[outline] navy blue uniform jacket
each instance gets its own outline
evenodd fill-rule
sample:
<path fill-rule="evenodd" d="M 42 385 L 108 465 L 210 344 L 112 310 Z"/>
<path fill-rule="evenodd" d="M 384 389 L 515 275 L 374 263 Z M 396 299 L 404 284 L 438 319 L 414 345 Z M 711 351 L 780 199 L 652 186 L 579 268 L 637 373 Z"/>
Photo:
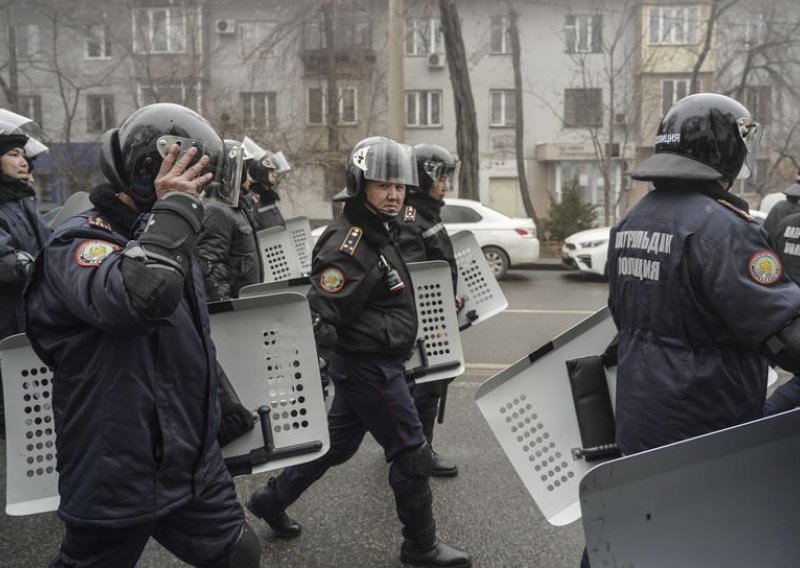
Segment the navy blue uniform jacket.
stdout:
<path fill-rule="evenodd" d="M 785 275 L 777 255 L 770 248 L 765 231 L 744 212 L 702 193 L 687 190 L 652 190 L 610 232 L 608 271 L 610 283 L 609 306 L 619 330 L 616 408 L 617 440 L 623 453 L 633 453 L 746 422 L 762 416 L 767 376 L 767 360 L 759 353 L 763 342 L 794 319 L 800 309 L 800 288 Z"/>
<path fill-rule="evenodd" d="M 132 307 L 121 270 L 122 250 L 130 244 L 127 229 L 114 225 L 95 208 L 68 220 L 53 233 L 36 262 L 33 277 L 26 291 L 28 334 L 37 353 L 53 371 L 53 406 L 56 433 L 61 519 L 80 525 L 124 526 L 156 519 L 197 496 L 208 483 L 208 471 L 219 472 L 221 454 L 216 439 L 219 421 L 215 351 L 210 335 L 202 275 L 195 264 L 183 287 L 183 296 L 174 313 L 164 322 L 145 321 Z"/>

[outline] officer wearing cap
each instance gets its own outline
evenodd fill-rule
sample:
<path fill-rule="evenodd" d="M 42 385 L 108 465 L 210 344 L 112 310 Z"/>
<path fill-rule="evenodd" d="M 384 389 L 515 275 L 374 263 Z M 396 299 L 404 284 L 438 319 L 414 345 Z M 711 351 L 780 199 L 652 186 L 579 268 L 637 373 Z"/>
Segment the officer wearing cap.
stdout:
<path fill-rule="evenodd" d="M 308 299 L 316 320 L 315 325 L 319 350 L 328 357 L 327 373 L 336 390 L 328 418 L 330 449 L 325 455 L 310 463 L 289 467 L 252 496 L 247 507 L 270 526 L 277 537 L 299 536 L 302 527 L 287 516 L 285 509 L 331 467 L 345 462 L 355 454 L 368 431 L 383 448 L 389 467 L 389 483 L 394 493 L 397 513 L 404 529 L 400 561 L 422 567 L 471 567 L 471 557 L 437 539 L 429 484 L 431 454 L 406 382 L 404 362 L 412 352 L 417 332 L 417 317 L 410 277 L 395 240 L 395 219 L 401 210 L 407 186 L 418 183 L 412 148 L 384 138 L 371 138 L 356 145 L 346 167 L 347 186 L 340 198 L 345 200 L 344 213 L 325 230 L 315 248 Z"/>
<path fill-rule="evenodd" d="M 771 208 L 763 224 L 764 228 L 772 240 L 773 243 L 777 242 L 779 235 L 778 226 L 785 217 L 794 213 L 800 212 L 800 173 L 799 171 L 795 182 L 783 191 L 786 199 L 778 202 Z"/>
<path fill-rule="evenodd" d="M 399 242 L 402 255 L 406 262 L 418 262 L 432 260 L 444 260 L 450 265 L 454 294 L 457 286 L 458 270 L 451 241 L 440 216 L 446 194 L 457 175 L 459 163 L 446 148 L 433 144 L 419 144 L 414 147 L 419 185 L 409 192 L 408 200 L 398 220 L 401 229 Z M 432 477 L 455 477 L 458 473 L 457 465 L 433 449 L 433 432 L 443 389 L 447 388 L 447 380 L 415 384 L 412 389 L 412 394 L 423 428 L 424 434 L 433 454 Z M 461 299 L 456 296 L 456 308 L 460 309 Z"/>
<path fill-rule="evenodd" d="M 633 171 L 633 178 L 652 182 L 654 186 L 611 231 L 609 245 L 609 307 L 619 331 L 616 406 L 616 436 L 619 449 L 627 455 L 761 418 L 766 391 L 768 358 L 789 370 L 800 370 L 800 288 L 785 275 L 780 258 L 772 249 L 764 229 L 746 213 L 746 204 L 727 191 L 736 178 L 749 175 L 762 129 L 742 104 L 719 94 L 695 94 L 682 99 L 670 109 L 661 122 L 655 142 L 655 154 Z"/>
<path fill-rule="evenodd" d="M 217 131 L 205 119 L 183 106 L 161 103 L 141 108 L 102 137 L 100 165 L 109 183 L 94 188 L 89 195 L 94 207 L 61 223 L 37 258 L 26 294 L 27 334 L 37 354 L 53 371 L 53 409 L 59 477 L 59 515 L 67 529 L 53 567 L 80 566 L 134 567 L 150 536 L 187 564 L 212 568 L 257 568 L 260 564 L 260 543 L 246 522 L 217 442 L 220 416 L 215 348 L 211 340 L 202 276 L 193 258 L 203 217 L 203 202 L 214 199 L 233 205 L 239 188 L 229 177 L 241 167 L 241 155 L 228 155 Z"/>

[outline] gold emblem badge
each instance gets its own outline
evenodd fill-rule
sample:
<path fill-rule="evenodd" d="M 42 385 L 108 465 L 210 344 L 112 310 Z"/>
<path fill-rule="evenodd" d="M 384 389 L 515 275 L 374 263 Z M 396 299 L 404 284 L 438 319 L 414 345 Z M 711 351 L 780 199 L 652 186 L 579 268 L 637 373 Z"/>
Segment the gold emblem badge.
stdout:
<path fill-rule="evenodd" d="M 324 269 L 320 277 L 320 285 L 323 291 L 330 293 L 337 293 L 344 287 L 345 279 L 343 272 L 339 269 L 335 267 L 329 267 Z"/>
<path fill-rule="evenodd" d="M 763 285 L 770 285 L 778 281 L 782 273 L 782 265 L 777 255 L 771 250 L 764 249 L 757 252 L 751 256 L 749 263 L 749 272 L 754 281 Z"/>
<path fill-rule="evenodd" d="M 101 240 L 87 240 L 80 244 L 75 254 L 78 265 L 85 266 L 97 267 L 109 256 L 114 252 L 120 250 L 120 246 Z"/>

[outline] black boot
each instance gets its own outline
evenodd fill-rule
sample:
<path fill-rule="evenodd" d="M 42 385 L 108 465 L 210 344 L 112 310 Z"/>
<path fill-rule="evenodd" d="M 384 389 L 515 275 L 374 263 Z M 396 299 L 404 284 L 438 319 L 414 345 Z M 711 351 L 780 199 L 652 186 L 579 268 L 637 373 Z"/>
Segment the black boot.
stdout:
<path fill-rule="evenodd" d="M 458 475 L 458 469 L 457 465 L 446 458 L 440 455 L 432 448 L 431 448 L 433 460 L 431 474 L 434 477 L 454 477 Z"/>
<path fill-rule="evenodd" d="M 281 499 L 276 478 L 270 478 L 266 486 L 254 493 L 248 502 L 247 507 L 253 514 L 266 522 L 270 527 L 276 537 L 285 538 L 293 538 L 299 536 L 302 530 L 301 525 L 289 517 L 285 512 L 286 506 Z"/>
<path fill-rule="evenodd" d="M 420 568 L 470 568 L 472 565 L 472 559 L 470 555 L 454 548 L 439 540 L 435 541 L 433 547 L 419 548 L 410 541 L 404 540 L 401 549 L 401 562 L 407 564 Z"/>

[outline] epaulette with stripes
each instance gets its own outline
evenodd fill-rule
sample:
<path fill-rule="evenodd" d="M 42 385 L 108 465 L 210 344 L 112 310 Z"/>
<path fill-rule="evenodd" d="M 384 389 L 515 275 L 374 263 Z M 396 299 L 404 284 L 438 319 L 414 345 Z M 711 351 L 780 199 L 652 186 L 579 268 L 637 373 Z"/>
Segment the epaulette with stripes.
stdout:
<path fill-rule="evenodd" d="M 751 222 L 755 222 L 754 218 L 746 212 L 733 205 L 726 201 L 722 199 L 717 199 L 717 202 L 724 206 L 738 215 Z"/>
<path fill-rule="evenodd" d="M 339 251 L 349 255 L 353 257 L 363 235 L 363 230 L 357 226 L 351 226 L 339 249 Z"/>
<path fill-rule="evenodd" d="M 415 222 L 416 218 L 416 209 L 411 205 L 406 205 L 404 213 L 404 222 Z"/>

